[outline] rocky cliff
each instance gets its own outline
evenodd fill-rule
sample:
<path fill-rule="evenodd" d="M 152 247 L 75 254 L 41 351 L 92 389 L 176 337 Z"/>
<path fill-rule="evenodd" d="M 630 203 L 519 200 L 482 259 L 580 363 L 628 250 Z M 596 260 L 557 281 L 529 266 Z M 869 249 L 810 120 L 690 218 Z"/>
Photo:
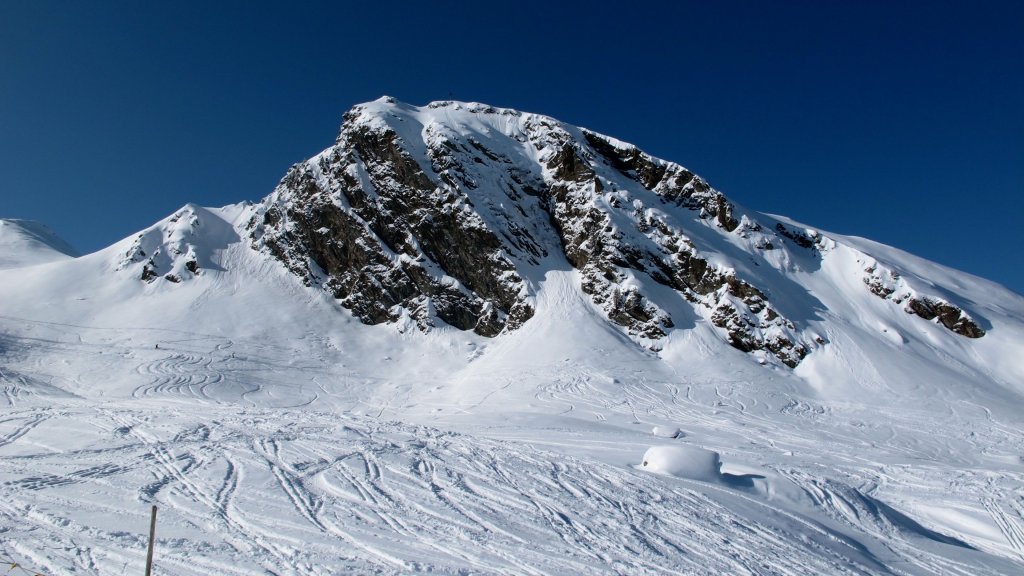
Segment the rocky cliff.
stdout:
<path fill-rule="evenodd" d="M 535 297 L 546 269 L 573 267 L 580 272 L 581 288 L 606 317 L 642 345 L 657 351 L 670 331 L 678 327 L 678 313 L 708 321 L 734 347 L 792 367 L 827 340 L 809 330 L 802 318 L 792 319 L 774 301 L 771 277 L 760 270 L 806 267 L 823 258 L 835 243 L 820 232 L 798 228 L 739 208 L 701 178 L 677 164 L 654 158 L 632 145 L 543 116 L 476 104 L 439 101 L 420 108 L 384 98 L 349 110 L 335 144 L 313 158 L 293 166 L 272 194 L 256 207 L 245 231 L 253 247 L 278 259 L 308 285 L 328 291 L 365 324 L 392 322 L 425 330 L 444 325 L 490 337 L 519 328 L 533 316 Z M 958 336 L 979 337 L 985 334 L 966 311 L 945 300 L 912 291 L 899 283 L 898 271 L 886 275 L 868 265 L 863 288 L 895 302 L 925 320 L 936 320 Z"/>

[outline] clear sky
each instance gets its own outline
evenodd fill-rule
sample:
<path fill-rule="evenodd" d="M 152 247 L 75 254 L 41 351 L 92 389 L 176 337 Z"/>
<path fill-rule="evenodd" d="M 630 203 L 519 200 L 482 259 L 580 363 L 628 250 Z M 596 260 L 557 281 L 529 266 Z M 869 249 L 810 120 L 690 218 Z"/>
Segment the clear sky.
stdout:
<path fill-rule="evenodd" d="M 783 1 L 715 2 L 340 2 L 306 3 L 212 2 L 60 2 L 9 0 L 0 3 L 0 216 L 42 220 L 83 252 L 95 251 L 161 219 L 189 201 L 211 207 L 264 197 L 291 166 L 332 144 L 345 109 L 386 94 L 416 105 L 450 97 L 542 113 L 632 142 L 654 155 L 682 163 L 745 207 L 784 215 L 826 230 L 874 239 L 1024 291 L 1024 2 Z"/>

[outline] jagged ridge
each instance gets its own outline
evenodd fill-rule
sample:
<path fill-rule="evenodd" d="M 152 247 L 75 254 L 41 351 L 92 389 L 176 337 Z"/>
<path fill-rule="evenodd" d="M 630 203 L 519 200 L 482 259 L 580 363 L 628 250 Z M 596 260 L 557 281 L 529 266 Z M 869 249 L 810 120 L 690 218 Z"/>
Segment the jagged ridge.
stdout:
<path fill-rule="evenodd" d="M 784 316 L 755 278 L 747 278 L 721 251 L 693 239 L 712 237 L 758 255 L 772 250 L 809 252 L 818 259 L 831 241 L 818 232 L 792 229 L 780 224 L 763 226 L 756 215 L 744 212 L 698 176 L 678 165 L 655 158 L 631 145 L 542 116 L 476 104 L 438 102 L 416 108 L 385 97 L 346 112 L 336 144 L 310 160 L 294 165 L 272 194 L 258 206 L 246 229 L 253 246 L 274 256 L 308 284 L 328 291 L 365 323 L 406 322 L 424 330 L 444 324 L 490 337 L 519 327 L 534 314 L 533 300 L 545 270 L 568 264 L 581 272 L 583 289 L 611 321 L 622 327 L 639 343 L 656 350 L 676 323 L 670 310 L 678 304 L 655 295 L 650 286 L 666 286 L 699 315 L 711 322 L 734 348 L 759 353 L 793 367 L 824 340 Z M 975 337 L 985 334 L 963 310 L 943 300 L 922 295 L 909 301 L 907 308 L 923 318 L 937 318 L 957 334 Z"/>

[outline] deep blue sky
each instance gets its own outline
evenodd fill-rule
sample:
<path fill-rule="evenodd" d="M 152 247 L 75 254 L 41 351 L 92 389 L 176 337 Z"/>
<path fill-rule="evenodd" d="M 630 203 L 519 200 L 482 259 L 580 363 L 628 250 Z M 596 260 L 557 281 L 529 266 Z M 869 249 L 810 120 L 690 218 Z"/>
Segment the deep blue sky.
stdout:
<path fill-rule="evenodd" d="M 284 4 L 179 2 L 54 2 L 9 0 L 0 4 L 0 216 L 41 219 L 83 252 L 94 251 L 155 222 L 189 201 L 212 207 L 267 195 L 289 166 L 332 144 L 345 109 L 387 93 L 414 105 L 452 97 L 542 113 L 618 137 L 696 171 L 734 200 L 754 209 L 782 214 L 830 231 L 868 237 L 1024 291 L 1024 23 L 1024 2 L 753 2 L 419 3 L 415 8 L 389 2 Z"/>

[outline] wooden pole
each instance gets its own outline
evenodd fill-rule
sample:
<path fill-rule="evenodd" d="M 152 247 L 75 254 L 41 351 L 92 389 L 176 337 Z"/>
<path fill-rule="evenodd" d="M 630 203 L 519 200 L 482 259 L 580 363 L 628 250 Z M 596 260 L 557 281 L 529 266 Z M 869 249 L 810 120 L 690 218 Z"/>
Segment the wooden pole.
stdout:
<path fill-rule="evenodd" d="M 155 532 L 157 513 L 157 506 L 153 504 L 151 512 L 151 518 L 146 566 L 145 576 L 151 576 L 154 550 Z"/>

